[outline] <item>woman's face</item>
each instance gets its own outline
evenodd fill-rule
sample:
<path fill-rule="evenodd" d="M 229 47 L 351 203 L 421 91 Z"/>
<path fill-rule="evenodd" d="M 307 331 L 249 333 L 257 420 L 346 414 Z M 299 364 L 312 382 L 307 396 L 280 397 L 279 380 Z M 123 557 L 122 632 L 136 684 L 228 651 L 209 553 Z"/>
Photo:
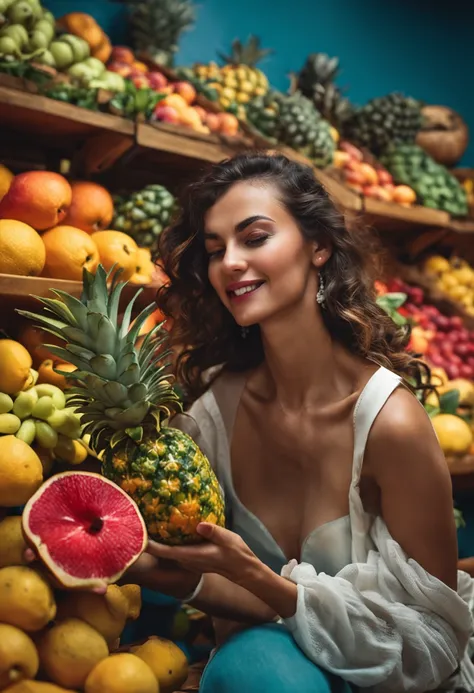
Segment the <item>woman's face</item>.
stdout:
<path fill-rule="evenodd" d="M 322 265 L 327 258 L 324 250 L 319 250 L 316 243 L 305 240 L 295 221 L 279 200 L 274 186 L 255 181 L 236 183 L 215 204 L 207 213 L 205 219 L 205 244 L 209 259 L 208 275 L 211 284 L 221 300 L 239 325 L 245 326 L 264 322 L 277 316 L 290 315 L 295 308 L 305 303 L 314 307 L 318 284 L 316 268 Z"/>

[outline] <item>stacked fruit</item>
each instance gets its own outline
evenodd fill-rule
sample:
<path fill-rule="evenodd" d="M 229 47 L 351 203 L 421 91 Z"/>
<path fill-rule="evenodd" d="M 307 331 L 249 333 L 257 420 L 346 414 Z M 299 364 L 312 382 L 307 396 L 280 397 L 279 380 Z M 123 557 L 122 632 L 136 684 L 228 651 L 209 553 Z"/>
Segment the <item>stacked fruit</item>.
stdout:
<path fill-rule="evenodd" d="M 439 255 L 432 255 L 423 263 L 422 270 L 429 280 L 433 282 L 435 287 L 439 289 L 460 305 L 470 315 L 474 316 L 474 270 L 467 261 L 461 258 L 454 256 L 449 259 Z"/>
<path fill-rule="evenodd" d="M 114 216 L 112 222 L 112 227 L 128 234 L 135 240 L 137 244 L 155 250 L 157 238 L 161 232 L 169 223 L 176 208 L 176 199 L 164 186 L 152 184 L 129 195 L 114 196 Z"/>
<path fill-rule="evenodd" d="M 0 273 L 33 276 L 44 276 L 59 279 L 81 280 L 83 268 L 94 271 L 100 262 L 110 271 L 114 265 L 123 271 L 123 277 L 139 284 L 146 276 L 151 283 L 154 268 L 149 251 L 145 249 L 140 249 L 131 237 L 121 232 L 108 229 L 114 213 L 113 201 L 109 192 L 101 186 L 94 183 L 78 181 L 71 184 L 60 174 L 44 171 L 24 172 L 13 178 L 9 188 L 0 202 Z"/>
<path fill-rule="evenodd" d="M 89 14 L 78 12 L 72 12 L 65 15 L 58 20 L 58 24 L 59 28 L 79 37 L 86 42 L 89 47 L 91 55 L 103 63 L 107 62 L 110 56 L 111 50 L 111 44 L 109 39 L 93 17 Z"/>
<path fill-rule="evenodd" d="M 411 186 L 415 192 L 420 203 L 427 207 L 443 210 L 455 216 L 466 216 L 468 212 L 468 207 L 466 191 L 455 177 L 443 166 L 435 162 L 422 148 L 415 144 L 394 144 L 387 148 L 381 158 L 382 163 L 388 168 L 397 183 Z"/>
<path fill-rule="evenodd" d="M 395 202 L 404 206 L 410 206 L 416 202 L 416 193 L 407 185 L 395 185 L 391 174 L 378 162 L 373 165 L 367 162 L 362 151 L 350 143 L 342 140 L 338 145 L 338 149 L 335 153 L 333 165 L 342 171 L 344 182 L 353 190 L 367 197 L 389 202 Z"/>

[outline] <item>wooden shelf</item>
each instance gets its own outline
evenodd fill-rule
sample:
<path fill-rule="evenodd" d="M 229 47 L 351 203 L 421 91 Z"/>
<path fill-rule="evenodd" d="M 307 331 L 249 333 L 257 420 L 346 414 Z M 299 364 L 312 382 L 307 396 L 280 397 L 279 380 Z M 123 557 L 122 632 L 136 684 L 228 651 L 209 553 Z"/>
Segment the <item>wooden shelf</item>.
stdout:
<path fill-rule="evenodd" d="M 150 125 L 138 123 L 136 129 L 136 144 L 140 147 L 174 155 L 183 159 L 183 165 L 186 159 L 191 159 L 213 163 L 221 161 L 225 158 L 236 153 L 237 149 L 226 145 L 214 136 L 187 134 L 182 127 L 157 124 Z"/>
<path fill-rule="evenodd" d="M 408 231 L 419 230 L 426 230 L 426 228 L 448 228 L 450 225 L 450 216 L 445 212 L 416 205 L 412 207 L 405 207 L 399 204 L 381 201 L 364 196 L 363 201 L 363 209 L 364 219 L 378 230 Z"/>

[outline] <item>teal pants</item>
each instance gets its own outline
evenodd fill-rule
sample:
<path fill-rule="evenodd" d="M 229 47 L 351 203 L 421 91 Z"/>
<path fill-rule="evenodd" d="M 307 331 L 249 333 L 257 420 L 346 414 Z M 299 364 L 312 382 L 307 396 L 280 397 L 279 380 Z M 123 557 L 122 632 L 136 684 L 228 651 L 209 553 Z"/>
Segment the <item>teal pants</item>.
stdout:
<path fill-rule="evenodd" d="M 267 624 L 247 629 L 238 633 L 218 649 L 206 667 L 201 682 L 199 693 L 305 693 L 351 693 L 352 689 L 348 683 L 326 672 L 309 660 L 296 644 L 288 630 L 282 624 Z"/>

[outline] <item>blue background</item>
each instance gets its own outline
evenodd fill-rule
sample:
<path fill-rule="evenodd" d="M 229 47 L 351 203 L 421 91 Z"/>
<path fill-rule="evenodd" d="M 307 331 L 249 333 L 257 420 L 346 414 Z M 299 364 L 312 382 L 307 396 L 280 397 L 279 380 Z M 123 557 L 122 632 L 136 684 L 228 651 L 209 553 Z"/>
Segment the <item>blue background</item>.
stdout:
<path fill-rule="evenodd" d="M 275 48 L 275 54 L 266 59 L 262 66 L 275 87 L 284 90 L 288 87 L 288 74 L 300 68 L 309 52 L 323 51 L 340 57 L 342 69 L 339 84 L 347 87 L 351 101 L 361 104 L 374 97 L 398 90 L 431 103 L 448 105 L 462 114 L 474 133 L 474 49 L 473 44 L 474 10 L 467 1 L 403 0 L 392 2 L 381 0 L 293 0 L 200 0 L 195 28 L 183 36 L 177 63 L 184 64 L 215 59 L 217 50 L 226 52 L 234 38 L 246 39 L 251 32 L 259 35 L 264 46 Z M 127 42 L 126 12 L 122 5 L 108 0 L 44 0 L 44 4 L 58 16 L 72 10 L 92 13 L 116 44 Z M 463 160 L 474 164 L 474 140 Z"/>

